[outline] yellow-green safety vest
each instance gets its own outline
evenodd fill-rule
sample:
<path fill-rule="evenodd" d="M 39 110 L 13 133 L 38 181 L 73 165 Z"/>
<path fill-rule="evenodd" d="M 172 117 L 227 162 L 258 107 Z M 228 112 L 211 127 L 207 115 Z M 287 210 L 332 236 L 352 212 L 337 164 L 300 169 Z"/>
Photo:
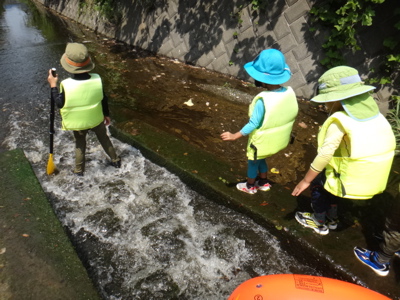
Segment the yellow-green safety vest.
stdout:
<path fill-rule="evenodd" d="M 249 136 L 247 147 L 247 156 L 249 160 L 256 160 L 268 157 L 287 147 L 290 140 L 290 137 L 293 125 L 298 112 L 298 104 L 296 96 L 292 88 L 287 86 L 285 92 L 264 91 L 258 94 L 252 101 L 249 108 L 249 117 L 251 117 L 256 104 L 259 99 L 263 101 L 265 109 L 265 113 L 262 124 L 259 128 L 252 131 Z"/>
<path fill-rule="evenodd" d="M 343 140 L 326 168 L 326 180 L 324 188 L 332 194 L 343 198 L 358 199 L 369 199 L 385 190 L 394 155 L 394 151 L 396 146 L 395 139 L 392 129 L 385 117 L 381 114 L 374 118 L 366 121 L 357 121 L 348 116 L 345 112 L 341 111 L 335 113 L 325 121 L 318 135 L 318 146 L 322 147 L 328 127 L 334 122 L 340 124 L 343 128 L 347 137 Z"/>
<path fill-rule="evenodd" d="M 87 80 L 76 80 L 69 78 L 62 81 L 60 85 L 60 91 L 64 92 L 65 100 L 64 106 L 60 111 L 62 118 L 62 130 L 84 130 L 92 128 L 100 124 L 104 119 L 101 102 L 103 98 L 103 91 L 101 78 L 98 74 L 90 73 L 91 78 Z"/>

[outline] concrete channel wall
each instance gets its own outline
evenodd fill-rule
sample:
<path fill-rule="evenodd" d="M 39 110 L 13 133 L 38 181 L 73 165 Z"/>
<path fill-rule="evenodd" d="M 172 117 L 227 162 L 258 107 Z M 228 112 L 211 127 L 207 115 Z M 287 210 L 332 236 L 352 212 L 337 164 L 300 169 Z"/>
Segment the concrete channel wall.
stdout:
<path fill-rule="evenodd" d="M 325 71 L 318 62 L 323 58 L 322 44 L 328 32 L 310 32 L 309 10 L 319 1 L 313 0 L 272 0 L 264 13 L 252 9 L 249 0 L 156 0 L 152 1 L 138 0 L 126 0 L 118 1 L 118 12 L 115 17 L 119 19 L 117 26 L 111 24 L 102 17 L 98 10 L 93 9 L 88 3 L 94 1 L 70 0 L 37 0 L 42 4 L 107 36 L 147 50 L 191 64 L 246 80 L 250 79 L 243 69 L 244 64 L 254 59 L 261 50 L 272 47 L 279 49 L 285 54 L 293 75 L 288 84 L 292 86 L 299 97 L 309 98 L 313 95 L 317 79 Z M 396 5 L 396 0 L 388 0 L 377 12 L 374 27 L 367 27 L 358 35 L 363 49 L 354 53 L 343 53 L 349 65 L 358 69 L 364 79 L 368 75 L 368 70 L 379 67 L 382 57 L 383 41 L 393 25 L 387 15 L 391 4 Z M 393 91 L 391 85 L 380 89 L 376 95 L 377 101 L 386 102 Z M 151 2 L 153 7 L 146 7 L 142 4 Z M 379 14 L 386 17 L 380 19 Z"/>

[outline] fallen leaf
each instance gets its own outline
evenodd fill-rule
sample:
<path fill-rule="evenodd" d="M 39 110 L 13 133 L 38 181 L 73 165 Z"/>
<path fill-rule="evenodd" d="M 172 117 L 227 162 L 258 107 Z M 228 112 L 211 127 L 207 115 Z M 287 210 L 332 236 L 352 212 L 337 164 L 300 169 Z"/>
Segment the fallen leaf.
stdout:
<path fill-rule="evenodd" d="M 301 122 L 297 124 L 299 125 L 299 126 L 303 128 L 307 128 L 308 126 L 303 122 Z"/>
<path fill-rule="evenodd" d="M 199 172 L 196 170 L 194 170 L 191 172 L 197 174 Z"/>
<path fill-rule="evenodd" d="M 192 99 L 187 100 L 189 101 L 184 102 L 185 105 L 189 106 L 193 106 L 194 105 L 192 101 Z"/>
<path fill-rule="evenodd" d="M 6 248 L 1 248 L 0 251 L 0 255 L 5 253 L 6 252 Z"/>
<path fill-rule="evenodd" d="M 272 167 L 271 172 L 275 174 L 279 174 L 279 170 L 275 168 L 273 168 Z"/>
<path fill-rule="evenodd" d="M 29 235 L 27 234 L 22 234 L 23 237 L 29 237 Z"/>
<path fill-rule="evenodd" d="M 269 204 L 270 203 L 268 203 L 264 201 L 264 202 L 259 205 L 264 206 L 265 206 Z"/>

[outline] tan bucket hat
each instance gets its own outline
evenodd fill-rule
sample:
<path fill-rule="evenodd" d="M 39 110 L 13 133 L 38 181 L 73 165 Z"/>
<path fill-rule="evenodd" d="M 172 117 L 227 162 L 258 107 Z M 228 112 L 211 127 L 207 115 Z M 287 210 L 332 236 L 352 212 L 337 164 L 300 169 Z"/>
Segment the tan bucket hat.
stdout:
<path fill-rule="evenodd" d="M 94 69 L 95 65 L 92 61 L 88 52 L 86 46 L 80 43 L 68 43 L 65 52 L 62 57 L 60 61 L 63 68 L 68 72 L 74 74 L 78 74 L 88 72 Z"/>

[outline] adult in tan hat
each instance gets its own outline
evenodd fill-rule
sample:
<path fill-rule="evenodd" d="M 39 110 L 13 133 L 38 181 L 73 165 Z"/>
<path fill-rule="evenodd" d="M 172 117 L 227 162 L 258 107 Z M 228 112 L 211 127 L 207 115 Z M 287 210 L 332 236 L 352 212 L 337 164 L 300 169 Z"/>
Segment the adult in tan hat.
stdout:
<path fill-rule="evenodd" d="M 319 234 L 324 235 L 337 228 L 337 205 L 340 198 L 347 198 L 357 200 L 369 199 L 385 190 L 394 155 L 395 145 L 395 138 L 390 125 L 386 119 L 379 111 L 377 104 L 370 94 L 374 87 L 363 84 L 357 70 L 346 66 L 340 66 L 331 69 L 324 73 L 319 80 L 319 94 L 310 100 L 319 103 L 325 103 L 330 115 L 321 127 L 318 137 L 318 153 L 305 176 L 293 190 L 292 195 L 298 196 L 311 185 L 311 204 L 314 212 L 297 212 L 295 216 L 297 221 L 304 227 L 312 229 Z"/>
<path fill-rule="evenodd" d="M 84 174 L 85 168 L 86 136 L 89 130 L 94 132 L 103 148 L 111 160 L 111 165 L 118 168 L 121 166 L 121 160 L 117 155 L 113 145 L 108 136 L 106 128 L 110 123 L 108 104 L 108 98 L 104 93 L 101 79 L 99 75 L 95 73 L 88 73 L 94 69 L 95 65 L 92 60 L 85 45 L 78 43 L 68 43 L 65 52 L 61 58 L 61 66 L 73 76 L 64 80 L 60 83 L 60 90 L 57 88 L 58 76 L 53 77 L 50 69 L 48 73 L 48 81 L 50 85 L 52 97 L 60 111 L 62 119 L 62 130 L 72 130 L 76 144 L 74 173 L 81 176 Z"/>

